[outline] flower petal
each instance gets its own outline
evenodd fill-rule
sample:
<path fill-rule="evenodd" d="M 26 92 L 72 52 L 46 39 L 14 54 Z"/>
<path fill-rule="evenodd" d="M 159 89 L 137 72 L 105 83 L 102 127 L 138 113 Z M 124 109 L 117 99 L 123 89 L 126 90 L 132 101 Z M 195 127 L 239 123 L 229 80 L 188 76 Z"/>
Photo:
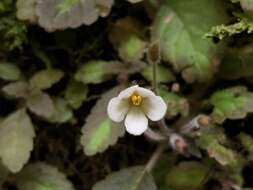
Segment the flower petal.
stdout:
<path fill-rule="evenodd" d="M 128 101 L 120 99 L 121 98 L 115 97 L 110 100 L 107 107 L 107 111 L 109 118 L 115 122 L 119 122 L 123 121 L 123 120 L 129 109 L 129 105 Z"/>
<path fill-rule="evenodd" d="M 121 99 L 125 99 L 130 97 L 139 87 L 138 85 L 134 85 L 136 86 L 132 86 L 128 88 L 127 88 L 119 93 L 118 97 Z"/>
<path fill-rule="evenodd" d="M 143 100 L 142 107 L 143 112 L 146 114 L 149 119 L 153 121 L 157 121 L 163 118 L 166 113 L 167 109 L 167 106 L 163 99 L 159 96 L 149 96 Z"/>
<path fill-rule="evenodd" d="M 142 87 L 138 87 L 136 90 L 138 94 L 142 96 L 142 97 L 155 96 L 154 92 L 153 92 L 150 90 Z"/>
<path fill-rule="evenodd" d="M 148 120 L 144 113 L 140 109 L 133 107 L 132 107 L 128 113 L 125 120 L 126 131 L 131 134 L 134 135 L 140 135 L 146 131 L 148 127 Z"/>

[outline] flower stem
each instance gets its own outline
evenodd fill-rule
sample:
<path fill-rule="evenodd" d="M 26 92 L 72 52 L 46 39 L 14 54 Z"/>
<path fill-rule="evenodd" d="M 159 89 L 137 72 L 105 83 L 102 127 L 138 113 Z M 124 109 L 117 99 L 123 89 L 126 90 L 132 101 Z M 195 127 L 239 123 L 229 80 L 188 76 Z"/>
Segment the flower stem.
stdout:
<path fill-rule="evenodd" d="M 154 152 L 146 165 L 145 170 L 148 172 L 152 172 L 152 171 L 156 164 L 159 159 L 164 151 L 167 145 L 167 143 L 165 142 L 163 142 L 159 144 L 157 148 Z"/>

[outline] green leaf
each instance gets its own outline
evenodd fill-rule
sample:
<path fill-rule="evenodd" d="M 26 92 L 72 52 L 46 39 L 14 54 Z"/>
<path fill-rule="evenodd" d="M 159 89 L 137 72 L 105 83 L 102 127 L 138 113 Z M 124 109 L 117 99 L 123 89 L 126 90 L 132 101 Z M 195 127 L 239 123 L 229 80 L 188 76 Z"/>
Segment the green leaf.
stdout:
<path fill-rule="evenodd" d="M 74 188 L 70 181 L 66 178 L 66 176 L 55 167 L 41 162 L 36 162 L 38 163 L 31 164 L 24 168 L 21 173 L 17 175 L 17 185 L 19 189 L 20 190 L 74 190 Z"/>
<path fill-rule="evenodd" d="M 145 171 L 144 167 L 138 166 L 134 167 L 128 168 L 127 169 L 123 169 L 117 172 L 113 173 L 108 176 L 103 180 L 97 183 L 93 186 L 92 190 L 143 190 L 155 190 L 157 189 L 152 176 L 148 173 Z"/>
<path fill-rule="evenodd" d="M 65 98 L 68 103 L 69 103 L 72 108 L 77 109 L 81 106 L 84 100 L 86 100 L 88 93 L 88 86 L 83 84 L 83 83 L 72 80 L 73 81 L 70 81 L 65 92 Z"/>
<path fill-rule="evenodd" d="M 159 89 L 158 90 L 158 94 L 164 99 L 167 104 L 169 109 L 167 109 L 167 117 L 173 117 L 179 114 L 180 114 L 183 116 L 187 116 L 189 113 L 189 105 L 188 100 L 172 92 L 169 92 L 169 91 L 162 88 L 161 88 Z"/>
<path fill-rule="evenodd" d="M 93 155 L 97 153 L 105 151 L 109 146 L 114 144 L 117 142 L 118 138 L 123 136 L 125 131 L 123 125 L 116 123 L 113 122 L 108 118 L 107 113 L 107 105 L 110 99 L 114 97 L 119 91 L 121 87 L 116 87 L 103 94 L 102 98 L 100 99 L 92 109 L 90 115 L 87 117 L 86 122 L 83 127 L 82 130 L 81 144 L 83 145 L 85 154 L 89 156 Z"/>
<path fill-rule="evenodd" d="M 62 78 L 64 74 L 61 70 L 55 69 L 47 69 L 38 72 L 34 74 L 30 80 L 30 82 L 31 86 L 41 90 L 50 88 L 52 85 L 56 83 Z"/>
<path fill-rule="evenodd" d="M 166 184 L 174 190 L 196 189 L 200 189 L 203 184 L 202 183 L 208 173 L 209 169 L 207 166 L 195 161 L 189 161 L 187 162 L 182 162 L 170 170 L 166 177 Z"/>
<path fill-rule="evenodd" d="M 131 62 L 139 60 L 144 56 L 145 51 L 146 47 L 146 43 L 141 39 L 137 36 L 135 35 L 131 35 L 126 41 L 122 42 L 120 46 L 118 52 L 119 50 L 119 55 L 121 58 L 123 60 L 127 62 Z"/>
<path fill-rule="evenodd" d="M 91 83 L 96 84 L 103 82 L 111 78 L 112 76 L 110 68 L 112 66 L 117 63 L 98 60 L 92 60 L 94 61 L 90 61 L 82 65 L 75 74 L 74 79 L 75 77 L 75 80 L 82 82 L 85 84 Z"/>
<path fill-rule="evenodd" d="M 3 92 L 9 96 L 16 98 L 26 98 L 29 94 L 30 93 L 29 84 L 27 82 L 23 81 L 16 81 L 18 82 L 14 82 L 7 85 L 2 88 Z"/>
<path fill-rule="evenodd" d="M 18 80 L 21 76 L 21 72 L 17 66 L 13 64 L 7 63 L 1 63 L 0 66 L 0 78 L 5 79 L 3 80 L 14 81 Z"/>
<path fill-rule="evenodd" d="M 42 91 L 38 91 L 31 94 L 27 97 L 27 103 L 26 101 L 27 106 L 31 112 L 32 112 L 39 116 L 46 118 L 48 118 L 52 116 L 54 112 L 54 105 L 53 101 L 48 94 L 41 92 Z"/>
<path fill-rule="evenodd" d="M 69 121 L 73 118 L 73 114 L 72 110 L 68 107 L 67 102 L 62 98 L 58 98 L 54 99 L 54 111 L 52 115 L 48 118 L 46 119 L 50 122 L 55 123 L 65 123 Z"/>
<path fill-rule="evenodd" d="M 202 39 L 203 35 L 210 30 L 212 26 L 221 24 L 227 21 L 224 4 L 224 2 L 217 0 L 190 0 L 192 1 L 184 0 L 166 0 L 164 4 L 160 9 L 155 21 L 153 28 L 153 39 L 160 41 L 161 53 L 165 61 L 169 61 L 177 72 L 181 72 L 184 79 L 188 82 L 192 82 L 196 81 L 205 82 L 211 79 L 212 76 L 215 69 L 213 63 L 212 64 L 218 50 L 216 45 L 210 40 L 206 40 Z"/>
<path fill-rule="evenodd" d="M 221 131 L 219 127 L 214 126 L 210 128 L 205 130 L 204 132 L 195 139 L 196 140 L 196 144 L 201 148 L 207 151 L 209 155 L 209 156 L 213 158 L 223 166 L 230 165 L 230 166 L 236 164 L 237 160 L 236 155 L 232 150 L 222 145 L 227 142 L 227 141 L 226 137 L 223 131 Z"/>
<path fill-rule="evenodd" d="M 236 87 L 230 88 L 215 92 L 212 96 L 211 98 L 211 102 L 214 106 L 214 108 L 212 114 L 212 118 L 213 118 L 215 122 L 219 123 L 219 124 L 224 122 L 226 118 L 227 119 L 241 119 L 246 117 L 247 113 L 252 113 L 253 111 L 253 105 L 252 103 L 253 93 L 248 91 L 246 87 L 242 86 L 238 86 Z"/>
<path fill-rule="evenodd" d="M 16 15 L 19 20 L 30 21 L 28 22 L 35 23 L 37 21 L 36 8 L 35 10 L 36 4 L 36 0 L 18 0 L 16 3 L 17 11 Z"/>
<path fill-rule="evenodd" d="M 1 122 L 0 127 L 0 156 L 4 165 L 12 172 L 15 173 L 19 172 L 22 168 L 27 162 L 29 160 L 30 154 L 33 148 L 33 139 L 35 136 L 34 128 L 29 117 L 26 113 L 25 110 L 21 109 L 11 114 Z"/>
<path fill-rule="evenodd" d="M 157 65 L 156 71 L 157 73 L 157 82 L 160 83 L 166 83 L 170 82 L 175 81 L 175 77 L 171 71 L 166 67 L 162 65 Z M 152 65 L 148 65 L 141 73 L 145 79 L 151 82 L 153 81 L 153 69 Z"/>
<path fill-rule="evenodd" d="M 100 17 L 106 17 L 110 12 L 111 7 L 114 1 L 112 0 L 103 1 L 101 0 L 53 0 L 55 1 L 49 0 L 42 0 L 36 7 L 36 12 L 38 16 L 38 21 L 39 25 L 49 32 L 52 32 L 56 30 L 62 30 L 68 28 L 77 28 L 83 24 L 90 25 L 96 21 Z"/>

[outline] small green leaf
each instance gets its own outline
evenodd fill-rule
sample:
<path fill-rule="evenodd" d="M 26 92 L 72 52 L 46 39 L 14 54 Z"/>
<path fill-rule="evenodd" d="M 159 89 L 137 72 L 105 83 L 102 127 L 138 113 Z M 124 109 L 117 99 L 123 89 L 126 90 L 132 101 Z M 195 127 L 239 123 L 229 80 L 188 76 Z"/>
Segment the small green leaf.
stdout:
<path fill-rule="evenodd" d="M 30 94 L 27 98 L 27 103 L 26 101 L 27 106 L 31 112 L 35 113 L 37 115 L 42 117 L 47 118 L 51 117 L 54 112 L 54 104 L 52 100 L 49 95 L 40 91 Z"/>
<path fill-rule="evenodd" d="M 167 104 L 169 109 L 167 109 L 167 116 L 169 117 L 173 117 L 179 114 L 181 114 L 183 116 L 187 116 L 189 113 L 189 105 L 188 100 L 172 92 L 170 92 L 167 90 L 160 88 L 162 89 L 158 89 L 158 94 L 164 99 Z"/>
<path fill-rule="evenodd" d="M 117 63 L 98 60 L 92 60 L 94 61 L 90 61 L 81 66 L 75 74 L 74 78 L 78 81 L 80 81 L 84 83 L 85 84 L 91 83 L 96 84 L 103 82 L 111 78 L 112 76 L 112 74 L 110 72 L 110 66 L 111 66 Z"/>
<path fill-rule="evenodd" d="M 154 41 L 158 40 L 160 44 L 162 57 L 165 61 L 169 61 L 177 72 L 181 72 L 184 79 L 188 82 L 200 81 L 201 82 L 206 82 L 211 79 L 215 70 L 213 62 L 214 59 L 217 55 L 218 50 L 216 45 L 209 39 L 202 39 L 203 35 L 210 30 L 212 26 L 221 24 L 227 21 L 227 18 L 225 10 L 224 2 L 219 0 L 211 0 L 213 1 L 205 0 L 165 0 L 163 6 L 160 8 L 153 27 L 153 34 L 152 34 Z M 207 7 L 209 11 L 206 11 Z"/>
<path fill-rule="evenodd" d="M 114 144 L 117 142 L 118 138 L 124 135 L 124 127 L 120 124 L 115 123 L 113 122 L 108 118 L 106 108 L 107 110 L 107 105 L 110 99 L 116 95 L 120 88 L 121 87 L 116 87 L 103 94 L 102 98 L 100 99 L 92 109 L 90 115 L 87 117 L 86 122 L 82 129 L 81 145 L 82 144 L 83 145 L 85 154 L 90 156 L 95 154 L 101 152 L 105 151 L 109 146 Z"/>
<path fill-rule="evenodd" d="M 47 69 L 38 72 L 34 74 L 30 80 L 30 82 L 31 86 L 41 90 L 50 88 L 52 85 L 56 83 L 62 78 L 64 74 L 61 70 L 55 69 Z"/>
<path fill-rule="evenodd" d="M 82 105 L 83 101 L 87 98 L 88 92 L 88 86 L 83 84 L 83 83 L 72 80 L 73 81 L 70 81 L 65 92 L 65 98 L 68 103 L 69 103 L 72 108 L 77 109 Z"/>
<path fill-rule="evenodd" d="M 21 72 L 17 66 L 13 64 L 7 63 L 1 63 L 0 66 L 0 78 L 5 79 L 3 80 L 14 81 L 18 80 L 21 76 Z"/>
<path fill-rule="evenodd" d="M 131 62 L 139 60 L 144 56 L 144 54 L 146 47 L 146 43 L 137 36 L 135 35 L 131 35 L 126 41 L 122 42 L 119 48 L 119 55 L 121 58 L 123 60 L 127 62 Z"/>
<path fill-rule="evenodd" d="M 203 185 L 202 183 L 208 173 L 209 169 L 208 167 L 198 162 L 192 161 L 188 161 L 190 162 L 182 162 L 170 170 L 166 177 L 166 184 L 174 190 L 196 189 L 199 188 Z"/>
<path fill-rule="evenodd" d="M 135 166 L 137 167 L 126 168 L 128 169 L 123 169 L 117 172 L 113 173 L 108 176 L 103 180 L 97 183 L 93 186 L 92 190 L 113 190 L 111 189 L 118 190 L 156 190 L 157 188 L 154 182 L 153 178 L 149 173 L 145 171 L 145 168 L 140 166 Z"/>
<path fill-rule="evenodd" d="M 18 82 L 14 82 L 7 85 L 2 88 L 3 92 L 9 96 L 17 98 L 26 98 L 29 94 L 30 93 L 29 84 L 27 82 L 23 81 L 16 81 Z"/>
<path fill-rule="evenodd" d="M 54 98 L 54 111 L 52 115 L 48 118 L 46 119 L 50 122 L 55 123 L 65 123 L 69 121 L 73 118 L 73 114 L 72 110 L 68 107 L 67 103 L 64 99 L 60 98 L 56 98 L 55 100 Z"/>
<path fill-rule="evenodd" d="M 214 108 L 212 114 L 212 118 L 213 118 L 215 122 L 219 123 L 219 124 L 224 122 L 226 118 L 227 119 L 241 119 L 245 117 L 246 117 L 247 113 L 252 113 L 253 111 L 253 105 L 252 103 L 253 93 L 249 92 L 246 87 L 240 86 L 236 86 L 238 87 L 229 88 L 224 90 L 218 91 L 213 94 L 211 98 L 211 102 L 214 106 Z"/>
<path fill-rule="evenodd" d="M 20 20 L 28 21 L 32 23 L 35 23 L 37 21 L 36 8 L 35 10 L 36 4 L 36 0 L 19 0 L 16 2 L 17 12 L 17 18 Z"/>
<path fill-rule="evenodd" d="M 41 162 L 36 162 L 38 163 L 31 164 L 24 168 L 21 172 L 21 173 L 16 176 L 17 180 L 17 185 L 19 189 L 20 190 L 74 190 L 74 188 L 70 181 L 68 180 L 66 176 L 55 167 Z"/>
<path fill-rule="evenodd" d="M 160 83 L 166 83 L 170 82 L 175 81 L 175 77 L 171 71 L 166 67 L 161 65 L 157 65 L 157 82 Z M 141 74 L 142 74 L 145 79 L 151 82 L 152 80 L 153 82 L 153 69 L 152 65 L 148 65 L 142 72 Z"/>
<path fill-rule="evenodd" d="M 0 127 L 0 156 L 4 165 L 12 172 L 15 173 L 19 172 L 27 162 L 29 160 L 30 154 L 33 148 L 33 139 L 35 136 L 34 128 L 29 117 L 26 113 L 25 110 L 21 109 L 11 114 L 1 122 Z"/>
<path fill-rule="evenodd" d="M 135 4 L 133 3 L 138 3 L 144 1 L 142 0 L 126 0 L 129 2 Z"/>

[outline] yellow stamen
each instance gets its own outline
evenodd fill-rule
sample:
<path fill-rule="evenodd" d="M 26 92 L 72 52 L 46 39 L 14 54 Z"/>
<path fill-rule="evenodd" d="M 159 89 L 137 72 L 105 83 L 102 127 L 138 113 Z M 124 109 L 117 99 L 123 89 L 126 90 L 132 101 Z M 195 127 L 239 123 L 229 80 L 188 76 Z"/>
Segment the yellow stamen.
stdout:
<path fill-rule="evenodd" d="M 138 106 L 142 103 L 142 98 L 143 100 L 142 96 L 141 96 L 137 93 L 135 93 L 131 95 L 129 99 L 130 99 L 130 101 L 133 105 Z"/>

